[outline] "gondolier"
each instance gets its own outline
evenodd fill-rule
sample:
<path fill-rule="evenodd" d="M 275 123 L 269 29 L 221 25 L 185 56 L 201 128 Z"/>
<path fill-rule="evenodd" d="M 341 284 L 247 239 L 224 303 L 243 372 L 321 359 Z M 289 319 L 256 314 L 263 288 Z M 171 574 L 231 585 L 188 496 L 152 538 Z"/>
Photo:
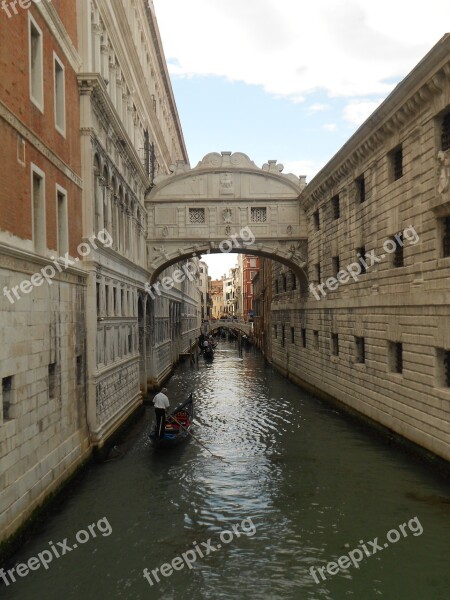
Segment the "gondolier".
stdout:
<path fill-rule="evenodd" d="M 156 434 L 158 438 L 162 438 L 164 436 L 165 428 L 165 422 L 166 410 L 170 407 L 169 400 L 166 394 L 167 392 L 167 388 L 162 388 L 160 392 L 154 396 L 153 403 L 155 408 L 156 424 Z"/>

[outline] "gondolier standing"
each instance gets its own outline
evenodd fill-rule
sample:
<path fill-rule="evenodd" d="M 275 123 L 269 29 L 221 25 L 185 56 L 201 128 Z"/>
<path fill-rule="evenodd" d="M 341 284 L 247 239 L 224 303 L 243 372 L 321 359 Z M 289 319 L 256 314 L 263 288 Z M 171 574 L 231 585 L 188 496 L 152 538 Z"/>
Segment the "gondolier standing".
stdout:
<path fill-rule="evenodd" d="M 169 400 L 166 394 L 167 392 L 167 388 L 162 388 L 160 392 L 154 396 L 153 403 L 155 408 L 156 422 L 156 435 L 160 438 L 164 437 L 165 425 L 165 421 L 166 411 L 169 407 Z"/>

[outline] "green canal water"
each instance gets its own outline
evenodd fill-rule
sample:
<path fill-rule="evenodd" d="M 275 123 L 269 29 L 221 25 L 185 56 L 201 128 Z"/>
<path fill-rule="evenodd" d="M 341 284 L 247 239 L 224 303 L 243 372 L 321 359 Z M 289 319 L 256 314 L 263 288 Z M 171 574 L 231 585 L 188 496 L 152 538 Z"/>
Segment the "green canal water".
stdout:
<path fill-rule="evenodd" d="M 35 569 L 8 586 L 0 585 L 1 600 L 225 599 L 366 600 L 448 600 L 450 596 L 450 491 L 448 483 L 427 467 L 279 376 L 253 348 L 239 357 L 235 345 L 222 340 L 211 365 L 201 359 L 198 371 L 187 365 L 179 367 L 167 385 L 172 406 L 193 390 L 196 403 L 195 435 L 216 457 L 195 441 L 167 452 L 155 452 L 147 440 L 153 414 L 151 409 L 121 444 L 122 458 L 100 465 L 93 465 L 69 491 L 66 498 L 39 527 L 7 568 L 26 562 L 46 550 L 72 548 L 43 568 Z M 95 536 L 87 527 L 96 523 Z M 147 567 L 150 583 L 142 576 Z"/>

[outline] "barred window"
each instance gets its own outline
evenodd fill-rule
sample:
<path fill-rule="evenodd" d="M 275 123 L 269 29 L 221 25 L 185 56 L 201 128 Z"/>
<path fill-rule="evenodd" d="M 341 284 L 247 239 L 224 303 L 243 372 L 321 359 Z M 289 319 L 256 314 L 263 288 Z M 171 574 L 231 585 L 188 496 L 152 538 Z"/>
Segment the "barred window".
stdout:
<path fill-rule="evenodd" d="M 403 175 L 403 150 L 401 146 L 393 151 L 390 155 L 391 165 L 392 171 L 392 178 L 394 181 L 400 179 Z"/>
<path fill-rule="evenodd" d="M 355 337 L 355 359 L 356 363 L 364 364 L 366 362 L 365 339 L 364 337 Z"/>
<path fill-rule="evenodd" d="M 332 344 L 332 355 L 337 356 L 339 355 L 339 337 L 337 333 L 332 333 L 332 340 L 331 338 Z"/>
<path fill-rule="evenodd" d="M 313 220 L 315 232 L 320 230 L 320 215 L 319 210 L 316 210 L 313 214 Z"/>
<path fill-rule="evenodd" d="M 404 250 L 403 233 L 401 232 L 394 237 L 393 241 L 397 243 L 393 256 L 393 266 L 397 268 L 404 266 Z"/>
<path fill-rule="evenodd" d="M 335 195 L 331 200 L 334 221 L 340 218 L 340 200 L 339 195 Z"/>
<path fill-rule="evenodd" d="M 281 335 L 282 333 L 281 340 L 281 346 L 284 347 L 285 347 L 285 326 L 284 323 L 281 327 Z"/>
<path fill-rule="evenodd" d="M 450 257 L 450 216 L 448 216 L 443 219 L 443 257 Z"/>
<path fill-rule="evenodd" d="M 365 246 L 361 246 L 361 247 L 357 249 L 357 254 L 359 259 L 363 259 L 361 260 L 363 261 L 359 260 L 361 267 L 361 274 L 365 274 L 367 271 L 366 264 L 365 260 L 366 252 Z"/>
<path fill-rule="evenodd" d="M 189 208 L 189 222 L 192 224 L 203 224 L 206 222 L 205 219 L 205 208 Z"/>
<path fill-rule="evenodd" d="M 391 342 L 389 345 L 389 363 L 390 371 L 395 373 L 402 374 L 403 372 L 403 347 L 402 343 L 398 342 Z"/>
<path fill-rule="evenodd" d="M 263 223 L 267 222 L 267 209 L 264 207 L 252 207 L 251 210 L 251 222 L 256 223 Z"/>
<path fill-rule="evenodd" d="M 313 334 L 314 348 L 315 350 L 319 350 L 319 331 L 314 329 Z"/>
<path fill-rule="evenodd" d="M 302 347 L 305 348 L 307 347 L 307 341 L 306 332 L 306 328 L 302 328 L 301 331 L 302 343 Z"/>
<path fill-rule="evenodd" d="M 364 175 L 362 175 L 356 179 L 355 182 L 356 187 L 357 191 L 357 198 L 360 203 L 362 203 L 366 200 L 366 196 L 365 183 Z"/>
<path fill-rule="evenodd" d="M 294 344 L 295 344 L 295 327 L 291 327 L 291 343 Z"/>
<path fill-rule="evenodd" d="M 336 277 L 340 270 L 340 261 L 339 256 L 334 256 L 336 257 L 332 257 L 332 266 L 333 276 Z"/>
<path fill-rule="evenodd" d="M 441 149 L 444 151 L 450 149 L 450 112 L 445 115 L 443 119 L 441 129 Z"/>

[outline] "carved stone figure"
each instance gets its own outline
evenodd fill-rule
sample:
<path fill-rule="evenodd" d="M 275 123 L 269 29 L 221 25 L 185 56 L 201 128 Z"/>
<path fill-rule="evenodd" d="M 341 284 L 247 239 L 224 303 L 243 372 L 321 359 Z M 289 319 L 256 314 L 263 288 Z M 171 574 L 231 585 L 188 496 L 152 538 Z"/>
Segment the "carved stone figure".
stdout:
<path fill-rule="evenodd" d="M 220 194 L 222 195 L 233 194 L 234 192 L 234 187 L 233 178 L 231 174 L 229 173 L 225 173 L 221 176 L 220 183 Z"/>
<path fill-rule="evenodd" d="M 438 165 L 438 191 L 441 195 L 447 192 L 449 188 L 450 178 L 450 162 L 448 153 L 443 151 L 439 151 L 437 155 Z"/>
<path fill-rule="evenodd" d="M 227 208 L 223 210 L 222 214 L 224 223 L 231 223 L 232 221 L 232 213 L 231 209 Z"/>

